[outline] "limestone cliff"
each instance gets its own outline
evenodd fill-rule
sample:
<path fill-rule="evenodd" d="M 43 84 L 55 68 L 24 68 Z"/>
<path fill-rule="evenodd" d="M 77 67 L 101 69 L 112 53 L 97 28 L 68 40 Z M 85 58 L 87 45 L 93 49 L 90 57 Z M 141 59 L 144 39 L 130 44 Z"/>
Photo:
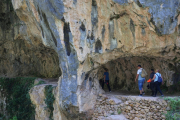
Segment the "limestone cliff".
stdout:
<path fill-rule="evenodd" d="M 77 113 L 74 111 L 70 112 L 70 108 L 78 108 L 78 112 L 84 112 L 94 108 L 94 107 L 98 94 L 105 92 L 101 88 L 99 82 L 101 78 L 100 74 L 102 74 L 101 69 L 105 66 L 111 70 L 116 72 L 116 74 L 111 74 L 111 85 L 115 84 L 118 81 L 116 88 L 130 90 L 137 90 L 136 84 L 133 83 L 137 64 L 141 64 L 149 72 L 149 68 L 159 68 L 168 86 L 177 83 L 179 80 L 180 42 L 180 1 L 178 0 L 128 0 L 40 0 L 12 0 L 14 10 L 22 23 L 25 24 L 22 28 L 25 32 L 14 36 L 15 39 L 20 38 L 33 46 L 33 47 L 42 48 L 41 45 L 52 50 L 54 55 L 46 57 L 47 61 L 55 56 L 58 56 L 59 64 L 62 74 L 59 79 L 58 86 L 58 104 L 65 117 L 68 118 L 70 113 L 73 115 Z M 49 62 L 46 62 L 49 70 Z M 57 70 L 57 64 L 53 65 Z M 46 49 L 43 50 L 48 54 Z M 51 70 L 46 73 L 53 72 Z M 37 58 L 42 60 L 42 57 Z M 37 66 L 40 68 L 43 66 Z"/>

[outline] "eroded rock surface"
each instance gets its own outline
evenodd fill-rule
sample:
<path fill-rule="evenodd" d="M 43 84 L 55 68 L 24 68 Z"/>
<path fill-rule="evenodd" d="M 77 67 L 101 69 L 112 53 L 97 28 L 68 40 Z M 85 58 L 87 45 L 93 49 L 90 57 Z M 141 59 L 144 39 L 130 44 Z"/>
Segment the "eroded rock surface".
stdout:
<path fill-rule="evenodd" d="M 0 9 L 0 67 L 0 76 L 3 77 L 10 77 L 25 76 L 46 77 L 58 77 L 62 74 L 61 73 L 59 66 L 59 61 L 58 56 L 54 49 L 45 47 L 34 35 L 32 40 L 30 37 L 27 33 L 28 29 L 24 22 L 19 19 L 14 10 L 12 4 L 9 0 L 1 0 L 0 3 L 1 8 Z"/>
<path fill-rule="evenodd" d="M 61 75 L 60 69 L 58 65 L 59 63 L 58 57 L 55 51 L 52 49 L 47 48 L 42 45 L 38 47 L 32 46 L 34 45 L 28 44 L 25 40 L 17 39 L 13 41 L 7 41 L 1 45 L 0 52 L 1 50 L 1 59 L 0 66 L 1 64 L 0 72 L 0 76 L 2 77 L 6 76 L 10 77 L 19 76 L 32 76 L 47 77 L 52 78 L 50 77 L 55 77 L 55 78 Z"/>

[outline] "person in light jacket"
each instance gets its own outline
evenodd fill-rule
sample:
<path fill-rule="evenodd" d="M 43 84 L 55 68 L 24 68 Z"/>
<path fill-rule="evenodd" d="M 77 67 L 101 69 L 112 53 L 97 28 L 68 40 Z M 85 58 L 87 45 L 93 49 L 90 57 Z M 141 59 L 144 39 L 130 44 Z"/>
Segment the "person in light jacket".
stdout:
<path fill-rule="evenodd" d="M 164 96 L 160 88 L 160 85 L 163 84 L 163 79 L 160 73 L 159 74 L 159 70 L 157 69 L 155 74 L 154 75 L 153 79 L 151 80 L 154 80 L 155 86 L 155 95 L 154 93 L 153 97 L 156 97 L 157 93 L 158 90 L 163 98 L 163 96 Z M 162 78 L 162 82 L 158 82 L 158 77 L 161 77 Z"/>

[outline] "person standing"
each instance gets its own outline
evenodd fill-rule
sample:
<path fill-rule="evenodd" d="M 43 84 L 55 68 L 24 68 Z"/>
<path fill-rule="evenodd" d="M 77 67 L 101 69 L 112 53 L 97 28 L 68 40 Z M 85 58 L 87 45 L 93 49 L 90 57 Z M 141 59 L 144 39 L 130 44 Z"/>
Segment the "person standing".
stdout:
<path fill-rule="evenodd" d="M 145 81 L 145 80 L 146 79 L 141 76 L 143 68 L 141 68 L 141 65 L 136 66 L 138 67 L 138 69 L 135 81 L 136 82 L 138 78 L 138 83 L 140 94 L 139 96 L 141 96 L 145 94 L 143 89 L 143 85 Z"/>
<path fill-rule="evenodd" d="M 163 79 L 160 73 L 159 74 L 159 70 L 157 69 L 155 74 L 154 75 L 153 79 L 151 80 L 154 80 L 155 88 L 155 95 L 154 93 L 153 97 L 156 97 L 157 93 L 158 90 L 163 98 L 163 96 L 164 96 L 160 88 L 160 85 L 163 84 Z M 160 77 L 162 81 L 159 81 Z"/>
<path fill-rule="evenodd" d="M 104 81 L 102 85 L 102 90 L 104 87 L 104 82 L 106 84 L 109 90 L 110 93 L 111 91 L 111 89 L 109 85 L 109 75 L 108 70 L 109 69 L 105 68 L 104 77 Z"/>
<path fill-rule="evenodd" d="M 152 92 L 151 96 L 153 96 L 155 93 L 155 84 L 153 80 L 152 80 L 154 76 L 155 72 L 154 73 L 154 69 L 151 69 L 150 80 L 151 80 L 150 84 L 150 88 Z"/>

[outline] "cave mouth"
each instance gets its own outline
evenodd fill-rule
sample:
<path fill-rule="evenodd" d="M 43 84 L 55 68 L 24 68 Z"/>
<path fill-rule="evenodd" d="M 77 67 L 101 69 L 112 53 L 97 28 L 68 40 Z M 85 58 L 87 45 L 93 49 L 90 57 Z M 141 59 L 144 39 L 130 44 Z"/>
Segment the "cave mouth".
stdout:
<path fill-rule="evenodd" d="M 162 75 L 165 82 L 165 84 L 160 88 L 165 92 L 167 92 L 169 88 L 175 84 L 180 82 L 180 72 L 177 68 L 179 67 L 177 66 L 175 66 L 174 62 L 170 60 L 162 58 L 148 57 L 126 57 L 122 58 L 119 58 L 115 60 L 111 61 L 110 61 L 99 68 L 97 73 L 99 82 L 102 88 L 102 84 L 104 80 L 104 72 L 105 72 L 104 68 L 107 68 L 109 73 L 109 80 L 110 78 L 109 84 L 112 91 L 113 92 L 125 94 L 137 94 L 139 93 L 138 86 L 138 82 L 137 80 L 135 84 L 135 78 L 138 70 L 137 65 L 141 65 L 146 71 L 148 74 L 148 76 L 146 76 L 146 81 L 149 79 L 149 76 L 151 72 L 151 69 L 155 69 L 153 70 L 159 69 Z M 147 87 L 148 83 L 146 82 L 145 82 L 144 87 L 145 92 L 150 92 L 150 91 Z M 104 84 L 104 89 L 106 93 L 109 91 L 107 86 L 108 85 Z M 175 92 L 179 92 L 175 89 L 174 90 Z M 175 87 L 178 88 L 178 87 L 179 86 Z"/>

